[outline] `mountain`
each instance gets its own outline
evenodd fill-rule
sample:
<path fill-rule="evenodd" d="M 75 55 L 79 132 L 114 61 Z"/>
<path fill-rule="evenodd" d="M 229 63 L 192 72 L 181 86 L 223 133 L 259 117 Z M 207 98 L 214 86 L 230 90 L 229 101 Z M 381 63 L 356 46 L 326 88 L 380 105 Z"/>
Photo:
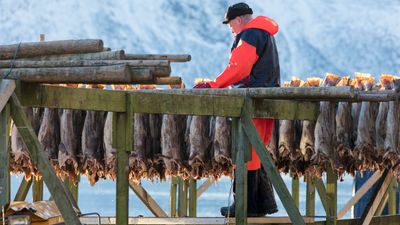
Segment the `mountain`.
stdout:
<path fill-rule="evenodd" d="M 183 76 L 185 82 L 191 85 L 195 77 L 206 77 L 213 78 L 223 70 L 228 60 L 232 37 L 228 27 L 221 23 L 227 6 L 237 1 L 191 0 L 161 0 L 141 1 L 137 0 L 101 1 L 80 1 L 76 0 L 64 1 L 39 0 L 35 1 L 23 0 L 0 0 L 0 44 L 7 44 L 38 40 L 40 32 L 46 34 L 46 40 L 76 39 L 83 38 L 102 38 L 107 46 L 116 49 L 124 49 L 130 53 L 149 53 L 192 54 L 192 62 L 173 65 L 173 75 Z M 337 1 L 307 0 L 300 1 L 292 0 L 281 1 L 277 0 L 259 1 L 246 1 L 253 9 L 255 15 L 266 15 L 276 20 L 281 28 L 276 37 L 280 56 L 282 79 L 288 79 L 294 75 L 305 77 L 313 75 L 323 76 L 327 72 L 350 75 L 357 71 L 368 72 L 377 75 L 381 73 L 400 73 L 400 30 L 398 14 L 400 7 L 399 1 L 351 1 L 341 0 Z"/>

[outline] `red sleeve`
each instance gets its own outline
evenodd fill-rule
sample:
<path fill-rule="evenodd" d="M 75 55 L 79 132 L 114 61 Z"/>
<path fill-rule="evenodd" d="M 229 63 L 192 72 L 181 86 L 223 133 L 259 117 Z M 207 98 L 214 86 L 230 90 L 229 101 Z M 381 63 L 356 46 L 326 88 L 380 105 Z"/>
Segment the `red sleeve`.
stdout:
<path fill-rule="evenodd" d="M 253 66 L 258 59 L 258 56 L 256 52 L 256 47 L 240 39 L 238 46 L 232 51 L 228 66 L 226 67 L 224 71 L 217 76 L 216 80 L 209 83 L 212 88 L 224 88 L 234 84 L 249 76 L 250 73 Z"/>

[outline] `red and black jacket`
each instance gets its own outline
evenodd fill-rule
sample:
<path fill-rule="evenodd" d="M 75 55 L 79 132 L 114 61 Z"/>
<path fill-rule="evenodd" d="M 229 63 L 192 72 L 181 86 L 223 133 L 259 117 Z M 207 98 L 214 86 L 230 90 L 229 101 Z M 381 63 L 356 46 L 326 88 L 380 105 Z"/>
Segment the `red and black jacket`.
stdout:
<path fill-rule="evenodd" d="M 222 73 L 218 75 L 215 81 L 209 83 L 212 88 L 224 88 L 233 85 L 240 87 L 276 87 L 280 85 L 280 71 L 278 53 L 273 35 L 278 32 L 278 24 L 273 20 L 264 16 L 258 16 L 249 22 L 242 31 L 236 37 L 232 47 L 231 54 L 228 65 Z"/>

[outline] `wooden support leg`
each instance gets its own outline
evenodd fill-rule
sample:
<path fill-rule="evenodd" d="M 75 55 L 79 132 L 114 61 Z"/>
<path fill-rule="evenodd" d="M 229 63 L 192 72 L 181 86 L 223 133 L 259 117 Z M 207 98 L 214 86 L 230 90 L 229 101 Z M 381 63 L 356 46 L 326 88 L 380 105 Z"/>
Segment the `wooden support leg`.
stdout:
<path fill-rule="evenodd" d="M 177 196 L 178 182 L 178 178 L 176 177 L 172 177 L 171 175 L 170 191 L 170 217 L 176 217 L 177 215 Z"/>
<path fill-rule="evenodd" d="M 113 124 L 113 130 L 115 127 L 115 139 L 117 147 L 117 155 L 116 160 L 117 168 L 116 191 L 116 225 L 124 225 L 128 224 L 129 210 L 129 183 L 128 179 L 129 165 L 129 154 L 125 139 L 128 120 L 132 120 L 132 117 L 127 117 L 126 113 L 114 113 Z"/>
<path fill-rule="evenodd" d="M 32 179 L 31 179 L 28 181 L 27 181 L 23 178 L 18 190 L 15 196 L 14 201 L 25 201 L 26 198 L 30 188 L 32 185 Z"/>
<path fill-rule="evenodd" d="M 193 178 L 190 178 L 189 183 L 189 217 L 196 217 L 197 211 L 197 180 Z"/>
<path fill-rule="evenodd" d="M 33 201 L 34 202 L 38 201 L 42 201 L 43 199 L 43 180 L 42 176 L 37 176 L 39 177 L 32 177 L 33 181 L 32 193 Z"/>
<path fill-rule="evenodd" d="M 10 160 L 9 143 L 9 129 L 10 108 L 8 104 L 2 109 L 0 109 L 0 208 L 4 208 L 6 210 L 10 202 L 10 179 L 9 164 Z"/>
<path fill-rule="evenodd" d="M 330 167 L 328 167 L 327 172 L 327 177 L 326 194 L 327 202 L 326 215 L 327 225 L 336 225 L 337 223 L 337 173 Z"/>
<path fill-rule="evenodd" d="M 179 183 L 178 189 L 179 196 L 178 194 L 178 216 L 181 217 L 185 217 L 187 216 L 187 212 L 188 194 L 188 181 L 184 181 L 182 178 L 178 178 L 178 185 Z"/>
<path fill-rule="evenodd" d="M 248 173 L 247 169 L 247 165 L 245 162 L 246 155 L 246 151 L 251 151 L 251 147 L 248 143 L 248 140 L 243 129 L 242 125 L 238 123 L 237 129 L 237 134 L 236 157 L 236 164 L 235 177 L 236 181 L 235 206 L 235 210 L 236 224 L 245 225 L 247 224 L 247 208 L 248 204 L 247 199 L 248 194 L 247 177 Z"/>
<path fill-rule="evenodd" d="M 11 114 L 20 134 L 28 148 L 32 161 L 38 169 L 41 174 L 42 175 L 48 189 L 53 197 L 58 208 L 63 216 L 66 224 L 76 225 L 81 224 L 77 215 L 73 208 L 74 204 L 76 204 L 72 197 L 70 193 L 58 178 L 55 173 L 33 130 L 33 129 L 24 112 L 18 99 L 14 93 L 10 98 L 11 108 Z"/>
<path fill-rule="evenodd" d="M 300 185 L 299 178 L 293 177 L 292 178 L 292 196 L 296 206 L 298 207 L 296 208 L 299 208 L 299 204 L 300 198 L 299 194 L 300 192 Z"/>
<path fill-rule="evenodd" d="M 253 123 L 252 122 L 251 104 L 247 99 L 242 112 L 241 121 L 247 136 L 253 146 L 254 146 L 263 166 L 267 173 L 288 214 L 293 224 L 300 225 L 305 225 L 305 221 L 304 221 L 289 192 L 282 178 L 276 168 L 274 163 L 271 158 Z"/>
<path fill-rule="evenodd" d="M 309 217 L 314 217 L 315 215 L 315 181 L 311 175 L 310 174 L 307 178 L 306 189 L 306 216 Z"/>

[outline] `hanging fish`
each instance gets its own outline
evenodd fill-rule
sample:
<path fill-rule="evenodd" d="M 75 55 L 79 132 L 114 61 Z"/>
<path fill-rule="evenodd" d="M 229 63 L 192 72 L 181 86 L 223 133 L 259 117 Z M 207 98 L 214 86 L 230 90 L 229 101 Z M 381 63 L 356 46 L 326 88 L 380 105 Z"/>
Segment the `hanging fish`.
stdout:
<path fill-rule="evenodd" d="M 358 130 L 358 125 L 361 107 L 361 103 L 359 102 L 356 102 L 352 103 L 352 113 L 351 111 L 352 119 L 352 143 L 356 143 Z M 351 81 L 351 86 L 353 86 L 355 91 L 363 91 L 363 86 L 361 82 L 363 78 L 363 77 L 362 73 L 356 72 L 355 75 L 355 79 Z M 358 152 L 354 151 L 354 148 L 352 151 L 352 156 L 354 160 L 354 164 L 357 169 L 358 167 Z"/>
<path fill-rule="evenodd" d="M 316 176 L 321 177 L 323 172 L 326 171 L 327 167 L 330 166 L 335 165 L 338 157 L 335 153 L 335 146 L 336 136 L 335 113 L 336 103 L 332 102 L 324 101 L 320 101 L 320 113 L 317 120 L 314 133 L 315 137 L 315 153 L 311 159 L 313 167 L 312 170 Z M 334 86 L 339 82 L 340 78 L 339 76 L 333 74 L 327 73 L 327 74 L 322 84 L 323 87 L 327 87 Z"/>
<path fill-rule="evenodd" d="M 278 150 L 277 145 L 278 147 L 279 133 L 279 120 L 275 120 L 274 123 L 274 128 L 273 128 L 270 140 L 266 146 L 267 149 L 275 165 L 277 165 L 278 159 Z"/>
<path fill-rule="evenodd" d="M 230 155 L 231 149 L 231 126 L 229 118 L 225 117 L 216 116 L 214 122 L 213 131 L 213 156 L 212 160 L 213 170 L 213 175 L 215 179 L 219 178 L 223 175 L 227 176 L 231 176 L 233 171 L 233 167 L 232 160 Z"/>
<path fill-rule="evenodd" d="M 339 102 L 338 105 L 336 115 L 336 142 L 337 146 L 336 149 L 339 159 L 340 164 L 335 167 L 339 174 L 339 177 L 341 177 L 345 171 L 354 176 L 356 168 L 354 162 L 351 152 L 353 147 L 352 139 L 351 126 L 352 122 L 351 113 L 351 103 L 347 102 Z M 341 79 L 337 86 L 350 86 L 350 78 L 347 76 Z"/>
<path fill-rule="evenodd" d="M 377 152 L 376 152 L 374 140 L 375 134 L 375 118 L 373 118 L 373 114 L 371 108 L 371 103 L 366 101 L 361 103 L 360 115 L 359 116 L 357 131 L 357 138 L 353 152 L 358 156 L 358 170 L 364 171 L 368 168 L 373 169 L 375 168 L 375 164 Z M 363 86 L 365 91 L 371 91 L 374 83 L 374 78 L 369 74 L 363 74 L 361 82 Z"/>
<path fill-rule="evenodd" d="M 105 162 L 105 173 L 106 177 L 110 179 L 115 180 L 116 176 L 116 156 L 117 152 L 115 148 L 113 148 L 112 143 L 112 139 L 113 125 L 112 127 L 113 121 L 113 112 L 108 112 L 107 115 L 104 126 L 104 133 L 103 138 L 104 146 L 104 150 L 105 156 L 104 154 Z"/>
<path fill-rule="evenodd" d="M 382 162 L 385 151 L 386 126 L 387 117 L 389 108 L 389 102 L 380 102 L 379 104 L 379 108 L 377 116 L 375 122 L 375 128 L 376 134 L 375 132 L 376 140 L 377 161 L 378 167 L 381 171 L 383 168 Z M 393 82 L 394 77 L 391 75 L 382 74 L 381 79 L 380 77 L 381 85 L 381 89 L 387 90 L 391 90 L 391 85 Z"/>
<path fill-rule="evenodd" d="M 162 114 L 149 114 L 149 129 L 148 127 L 149 136 L 150 152 L 151 150 L 150 156 L 152 161 L 151 166 L 148 173 L 148 178 L 152 180 L 156 179 L 165 180 L 165 167 L 162 155 L 161 142 L 161 137 L 162 121 L 163 119 Z"/>
<path fill-rule="evenodd" d="M 60 119 L 60 141 L 58 155 L 58 160 L 60 171 L 60 175 L 63 180 L 68 177 L 75 183 L 78 182 L 77 176 L 78 170 L 78 161 L 76 157 L 77 149 L 78 145 L 75 133 L 73 118 L 74 118 L 74 110 L 70 109 L 64 109 L 62 115 Z"/>
<path fill-rule="evenodd" d="M 300 142 L 299 146 L 303 161 L 303 167 L 304 167 L 306 171 L 304 172 L 308 172 L 311 161 L 311 157 L 314 155 L 315 151 L 314 141 L 315 141 L 314 133 L 316 121 L 303 120 L 302 123 L 302 128 Z M 311 77 L 307 79 L 305 86 L 306 87 L 318 87 L 320 86 L 322 82 L 322 78 L 316 77 Z"/>
<path fill-rule="evenodd" d="M 208 171 L 210 166 L 211 160 L 211 147 L 212 143 L 210 127 L 210 116 L 192 116 L 191 121 L 189 127 L 189 148 L 190 152 L 189 159 L 189 165 L 191 168 L 191 174 L 193 178 L 200 178 L 208 176 Z"/>

